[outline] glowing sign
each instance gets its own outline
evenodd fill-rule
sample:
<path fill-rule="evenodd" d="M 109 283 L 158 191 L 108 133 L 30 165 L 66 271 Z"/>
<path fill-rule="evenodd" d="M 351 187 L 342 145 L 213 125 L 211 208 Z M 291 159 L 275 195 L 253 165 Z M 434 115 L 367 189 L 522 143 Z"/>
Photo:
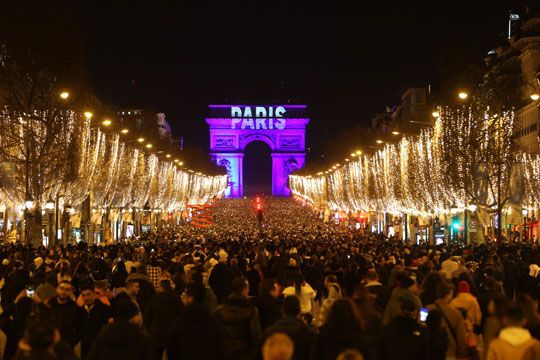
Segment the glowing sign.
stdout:
<path fill-rule="evenodd" d="M 231 106 L 231 129 L 235 129 L 240 128 L 240 129 L 263 130 L 271 130 L 275 129 L 282 130 L 286 128 L 286 120 L 283 118 L 287 110 L 282 106 L 275 107 L 271 106 L 264 107 L 262 106 L 257 106 L 253 107 L 249 106 L 242 107 L 238 106 Z"/>
<path fill-rule="evenodd" d="M 237 130 L 284 130 L 287 125 L 287 119 L 292 119 L 305 118 L 306 105 L 209 105 L 212 114 L 212 118 L 218 118 L 230 120 L 230 129 Z"/>

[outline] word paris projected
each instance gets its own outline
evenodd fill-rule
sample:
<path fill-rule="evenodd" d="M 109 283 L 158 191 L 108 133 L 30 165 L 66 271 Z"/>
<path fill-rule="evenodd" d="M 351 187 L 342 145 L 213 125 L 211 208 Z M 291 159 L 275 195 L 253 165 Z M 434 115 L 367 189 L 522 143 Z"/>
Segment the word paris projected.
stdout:
<path fill-rule="evenodd" d="M 209 105 L 210 114 L 209 119 L 221 119 L 223 125 L 232 130 L 268 130 L 279 131 L 294 127 L 298 119 L 306 119 L 306 105 L 287 104 L 257 105 L 248 104 L 244 105 Z"/>
<path fill-rule="evenodd" d="M 284 117 L 286 110 L 283 106 L 272 107 L 272 106 L 265 107 L 261 106 L 257 106 L 253 107 L 249 106 L 242 107 L 238 106 L 231 106 L 231 129 L 241 128 L 240 129 L 264 130 L 268 129 L 270 130 L 274 129 L 283 130 L 286 126 L 286 121 Z"/>

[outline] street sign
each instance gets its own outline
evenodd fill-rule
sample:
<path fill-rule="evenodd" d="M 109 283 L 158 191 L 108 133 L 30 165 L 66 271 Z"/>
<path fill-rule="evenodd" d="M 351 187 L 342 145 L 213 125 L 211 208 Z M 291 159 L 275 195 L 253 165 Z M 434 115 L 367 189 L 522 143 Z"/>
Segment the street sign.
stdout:
<path fill-rule="evenodd" d="M 477 220 L 471 219 L 473 220 L 469 220 L 468 224 L 468 228 L 469 232 L 477 232 L 478 228 L 478 224 Z"/>

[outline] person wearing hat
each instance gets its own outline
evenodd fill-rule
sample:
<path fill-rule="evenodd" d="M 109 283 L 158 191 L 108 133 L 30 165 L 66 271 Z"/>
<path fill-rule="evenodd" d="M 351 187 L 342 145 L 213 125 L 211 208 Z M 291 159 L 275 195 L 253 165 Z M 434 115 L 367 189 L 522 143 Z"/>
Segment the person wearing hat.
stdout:
<path fill-rule="evenodd" d="M 416 304 L 416 315 L 419 319 L 419 312 L 422 305 L 419 295 L 419 290 L 416 281 L 404 274 L 401 274 L 398 278 L 397 283 L 400 285 L 393 290 L 387 305 L 382 322 L 383 326 L 390 324 L 391 320 L 395 317 L 401 314 L 401 308 L 400 308 L 402 299 L 407 299 Z"/>
<path fill-rule="evenodd" d="M 466 314 L 466 319 L 467 325 L 470 325 L 471 329 L 467 329 L 471 331 L 473 327 L 474 328 L 480 326 L 482 315 L 479 304 L 476 297 L 471 294 L 471 290 L 470 285 L 465 281 L 463 280 L 458 283 L 458 294 L 450 303 L 451 306 L 459 310 L 464 314 Z"/>
<path fill-rule="evenodd" d="M 98 360 L 139 359 L 154 359 L 148 339 L 140 329 L 142 318 L 138 308 L 132 301 L 126 300 L 120 300 L 116 306 L 112 323 L 106 325 L 99 333 L 95 339 L 87 359 L 92 360 Z"/>

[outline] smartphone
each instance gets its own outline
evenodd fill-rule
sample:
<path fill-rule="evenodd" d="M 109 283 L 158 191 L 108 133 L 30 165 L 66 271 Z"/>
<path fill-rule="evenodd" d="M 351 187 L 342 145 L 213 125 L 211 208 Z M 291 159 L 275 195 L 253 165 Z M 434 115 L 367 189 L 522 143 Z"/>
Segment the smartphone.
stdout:
<path fill-rule="evenodd" d="M 420 311 L 420 320 L 423 322 L 425 322 L 427 318 L 429 312 L 428 308 L 421 308 Z"/>
<path fill-rule="evenodd" d="M 28 286 L 26 289 L 26 296 L 31 298 L 32 297 L 34 296 L 34 287 L 32 286 Z"/>

